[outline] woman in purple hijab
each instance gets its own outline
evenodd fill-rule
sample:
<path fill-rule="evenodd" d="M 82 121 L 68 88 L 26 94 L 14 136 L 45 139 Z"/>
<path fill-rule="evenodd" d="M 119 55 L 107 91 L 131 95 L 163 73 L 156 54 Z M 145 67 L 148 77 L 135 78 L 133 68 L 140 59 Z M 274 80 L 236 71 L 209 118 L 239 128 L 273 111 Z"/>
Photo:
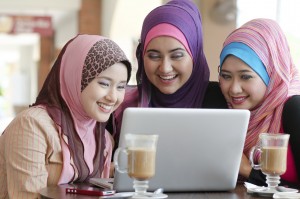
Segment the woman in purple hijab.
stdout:
<path fill-rule="evenodd" d="M 136 76 L 138 86 L 130 87 L 126 90 L 126 94 L 124 102 L 115 113 L 113 122 L 117 122 L 118 129 L 114 130 L 116 142 L 118 142 L 119 132 L 121 125 L 122 113 L 125 108 L 130 107 L 156 107 L 179 108 L 227 108 L 227 104 L 221 92 L 217 82 L 209 82 L 210 72 L 203 49 L 203 43 L 202 22 L 198 7 L 190 0 L 172 0 L 165 4 L 154 9 L 148 14 L 144 20 L 142 28 L 140 42 L 137 48 L 136 53 L 138 64 L 138 70 Z"/>

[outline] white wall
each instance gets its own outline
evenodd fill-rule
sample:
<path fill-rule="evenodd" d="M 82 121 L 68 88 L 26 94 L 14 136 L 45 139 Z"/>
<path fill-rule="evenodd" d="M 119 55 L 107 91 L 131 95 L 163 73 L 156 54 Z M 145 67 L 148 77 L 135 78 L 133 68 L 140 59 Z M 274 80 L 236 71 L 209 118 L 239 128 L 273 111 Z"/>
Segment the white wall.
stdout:
<path fill-rule="evenodd" d="M 162 4 L 162 0 L 102 0 L 103 5 L 102 10 L 102 31 L 103 36 L 109 37 L 117 43 L 124 50 L 126 55 L 133 65 L 133 77 L 135 77 L 134 73 L 137 68 L 135 53 L 136 47 L 139 39 L 143 21 L 147 14 L 154 8 Z M 135 83 L 135 79 L 131 79 L 131 83 Z"/>
<path fill-rule="evenodd" d="M 204 44 L 204 50 L 210 70 L 210 80 L 217 81 L 218 81 L 218 73 L 219 59 L 219 55 L 221 51 L 223 43 L 230 32 L 236 28 L 236 22 L 234 21 L 224 24 L 217 23 L 217 22 L 212 19 L 210 15 L 214 6 L 215 6 L 218 1 L 219 0 L 199 0 L 201 1 L 197 1 L 201 12 L 203 24 Z"/>

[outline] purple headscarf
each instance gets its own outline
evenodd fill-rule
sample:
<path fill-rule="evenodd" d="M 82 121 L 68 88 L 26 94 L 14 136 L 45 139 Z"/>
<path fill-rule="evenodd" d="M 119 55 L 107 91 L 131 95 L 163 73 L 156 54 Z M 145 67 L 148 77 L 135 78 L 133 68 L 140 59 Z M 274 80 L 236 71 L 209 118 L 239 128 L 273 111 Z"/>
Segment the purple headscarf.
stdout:
<path fill-rule="evenodd" d="M 152 106 L 157 107 L 192 108 L 197 108 L 202 107 L 202 103 L 209 79 L 209 69 L 203 50 L 203 40 L 201 16 L 197 7 L 191 0 L 172 0 L 166 4 L 158 7 L 151 11 L 146 17 L 143 24 L 141 35 L 141 40 L 136 52 L 139 66 L 136 77 L 139 90 L 140 106 L 145 107 Z M 150 83 L 144 71 L 143 54 L 143 50 L 147 33 L 155 26 L 162 23 L 168 23 L 178 28 L 185 36 L 193 56 L 193 70 L 189 79 L 179 90 L 172 94 L 163 94 L 154 86 Z"/>

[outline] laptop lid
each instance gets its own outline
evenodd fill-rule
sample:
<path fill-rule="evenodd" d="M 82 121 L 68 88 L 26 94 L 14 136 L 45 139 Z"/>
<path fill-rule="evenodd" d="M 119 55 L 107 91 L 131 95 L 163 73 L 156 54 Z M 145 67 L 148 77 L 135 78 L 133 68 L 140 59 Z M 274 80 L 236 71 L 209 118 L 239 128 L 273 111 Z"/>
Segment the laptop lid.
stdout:
<path fill-rule="evenodd" d="M 240 163 L 250 115 L 249 110 L 225 109 L 195 109 L 173 108 L 126 108 L 123 114 L 119 146 L 124 147 L 125 142 L 124 135 L 128 133 L 137 134 L 159 134 L 157 146 L 156 163 L 156 169 L 155 176 L 149 180 L 149 192 L 158 188 L 162 188 L 166 191 L 170 192 L 193 191 L 224 191 L 234 189 L 237 181 Z M 119 192 L 124 191 L 133 191 L 133 180 L 129 178 L 127 174 L 123 174 L 115 171 L 114 182 L 114 189 Z M 126 165 L 126 159 L 121 159 L 118 165 Z"/>

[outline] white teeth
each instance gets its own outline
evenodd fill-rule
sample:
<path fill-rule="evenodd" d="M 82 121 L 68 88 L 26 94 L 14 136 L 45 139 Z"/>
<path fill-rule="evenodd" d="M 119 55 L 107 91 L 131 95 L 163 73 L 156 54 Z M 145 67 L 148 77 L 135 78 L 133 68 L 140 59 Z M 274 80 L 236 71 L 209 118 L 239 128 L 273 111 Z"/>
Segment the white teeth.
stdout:
<path fill-rule="evenodd" d="M 242 101 L 246 98 L 245 97 L 242 97 L 238 98 L 233 98 L 234 101 Z"/>
<path fill-rule="evenodd" d="M 98 106 L 99 106 L 104 109 L 107 110 L 113 109 L 112 108 L 113 106 L 106 105 L 102 103 L 98 102 L 97 101 Z"/>
<path fill-rule="evenodd" d="M 166 80 L 174 79 L 176 76 L 177 75 L 170 75 L 168 76 L 159 76 L 161 79 Z"/>

